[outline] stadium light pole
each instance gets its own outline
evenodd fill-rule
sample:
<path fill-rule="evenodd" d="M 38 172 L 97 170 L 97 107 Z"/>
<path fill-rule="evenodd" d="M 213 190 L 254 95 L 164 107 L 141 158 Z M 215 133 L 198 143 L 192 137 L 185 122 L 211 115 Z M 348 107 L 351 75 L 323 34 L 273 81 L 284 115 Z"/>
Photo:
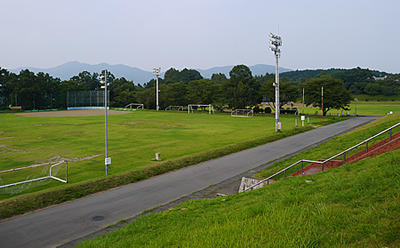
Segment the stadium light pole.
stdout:
<path fill-rule="evenodd" d="M 275 112 L 275 130 L 276 132 L 280 130 L 279 113 L 280 115 L 279 92 L 279 73 L 278 60 L 281 54 L 281 52 L 278 46 L 282 46 L 282 41 L 281 36 L 270 33 L 269 35 L 271 39 L 270 38 L 269 43 L 274 46 L 269 46 L 269 49 L 274 53 L 276 60 L 275 84 Z"/>
<path fill-rule="evenodd" d="M 157 67 L 159 68 L 153 68 L 153 75 L 157 76 L 156 77 L 156 109 L 158 112 L 159 108 L 159 100 L 158 93 L 159 95 L 158 82 L 158 78 L 160 74 L 161 70 L 161 67 Z"/>
<path fill-rule="evenodd" d="M 111 164 L 111 158 L 108 157 L 108 145 L 107 141 L 108 139 L 107 120 L 107 106 L 108 108 L 107 99 L 107 70 L 105 70 L 103 75 L 100 76 L 101 82 L 101 84 L 105 84 L 100 87 L 105 89 L 104 93 L 105 111 L 105 172 L 107 176 L 108 174 L 109 164 Z"/>

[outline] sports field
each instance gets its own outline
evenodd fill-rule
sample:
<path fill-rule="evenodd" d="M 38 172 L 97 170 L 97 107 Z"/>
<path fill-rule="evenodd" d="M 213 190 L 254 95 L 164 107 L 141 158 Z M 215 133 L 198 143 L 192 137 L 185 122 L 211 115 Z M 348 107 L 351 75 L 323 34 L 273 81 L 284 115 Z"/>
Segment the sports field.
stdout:
<path fill-rule="evenodd" d="M 264 137 L 275 133 L 275 121 L 274 116 L 257 116 L 246 118 L 232 117 L 228 114 L 190 114 L 186 112 L 138 110 L 140 111 L 108 111 L 108 155 L 112 160 L 109 176 L 113 176 L 140 169 L 158 162 L 152 161 L 158 151 L 164 161 L 185 156 L 189 156 L 260 137 Z M 80 182 L 97 180 L 105 177 L 105 138 L 104 111 L 98 110 L 90 110 L 78 111 L 67 111 L 43 112 L 0 115 L 0 171 L 22 167 L 60 161 L 67 159 L 69 163 L 69 185 Z M 24 180 L 34 177 L 40 167 L 35 169 L 16 172 L 11 176 L 0 173 L 1 184 L 11 183 L 17 180 Z M 301 123 L 299 116 L 281 115 L 282 131 L 295 128 L 295 118 Z M 54 180 L 45 185 L 25 190 L 24 194 L 53 187 L 58 187 L 63 184 Z M 321 117 L 312 117 L 309 122 L 313 125 L 321 121 Z M 5 199 L 11 196 L 0 189 L 0 199 Z"/>

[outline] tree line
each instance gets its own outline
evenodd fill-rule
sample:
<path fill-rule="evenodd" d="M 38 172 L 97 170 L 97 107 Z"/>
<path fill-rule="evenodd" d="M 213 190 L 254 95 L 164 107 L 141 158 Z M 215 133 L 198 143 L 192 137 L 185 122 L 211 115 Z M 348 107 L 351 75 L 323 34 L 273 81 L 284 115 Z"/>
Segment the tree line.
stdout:
<path fill-rule="evenodd" d="M 273 110 L 275 106 L 275 75 L 267 73 L 259 76 L 253 76 L 251 70 L 246 65 L 236 65 L 229 73 L 229 79 L 222 73 L 214 73 L 210 79 L 204 78 L 198 71 L 186 68 L 180 71 L 172 67 L 164 73 L 164 78 L 159 78 L 159 105 L 161 110 L 171 105 L 182 106 L 190 104 L 212 104 L 218 109 L 234 109 L 257 105 L 262 102 L 268 103 Z M 375 80 L 368 70 L 356 68 L 351 70 L 341 70 L 335 71 L 330 75 L 323 71 L 313 77 L 306 76 L 298 80 L 294 80 L 281 74 L 280 79 L 280 106 L 291 102 L 295 102 L 301 98 L 302 87 L 307 91 L 305 103 L 321 107 L 321 87 L 325 87 L 324 102 L 324 115 L 331 109 L 346 109 L 351 99 L 350 92 L 382 94 L 399 94 L 399 75 L 390 75 L 382 80 Z M 36 74 L 28 70 L 23 70 L 16 74 L 0 68 L 0 109 L 6 109 L 12 106 L 20 106 L 24 109 L 45 109 L 50 108 L 67 109 L 66 95 L 68 91 L 102 91 L 99 79 L 99 73 L 82 72 L 68 80 L 62 80 L 41 72 Z M 110 93 L 110 107 L 122 107 L 130 103 L 143 103 L 147 109 L 155 109 L 155 78 L 142 85 L 136 85 L 131 81 L 124 78 L 117 78 L 110 72 L 107 77 L 108 89 Z"/>

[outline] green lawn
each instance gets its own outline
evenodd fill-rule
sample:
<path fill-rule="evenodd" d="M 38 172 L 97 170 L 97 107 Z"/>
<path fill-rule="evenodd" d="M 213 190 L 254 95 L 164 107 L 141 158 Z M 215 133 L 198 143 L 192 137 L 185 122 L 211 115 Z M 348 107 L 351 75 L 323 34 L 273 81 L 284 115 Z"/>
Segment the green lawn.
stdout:
<path fill-rule="evenodd" d="M 190 201 L 183 203 L 168 211 L 141 217 L 124 227 L 103 236 L 82 243 L 77 247 L 226 247 L 398 247 L 400 240 L 400 148 L 398 150 L 335 169 L 309 176 L 285 179 L 260 189 L 244 193 L 210 199 Z M 387 127 L 387 122 L 398 122 L 399 115 L 384 118 L 326 143 L 309 151 L 311 154 L 324 153 L 331 153 L 330 148 L 335 149 L 339 146 L 353 143 L 355 138 L 369 136 L 368 132 Z"/>
<path fill-rule="evenodd" d="M 357 115 L 387 115 L 391 110 L 394 114 L 400 112 L 400 102 L 376 102 L 378 101 L 373 102 L 369 101 L 370 102 L 357 102 Z M 314 115 L 317 111 L 320 116 L 321 112 L 319 108 L 311 107 L 304 107 L 304 113 Z M 343 111 L 343 115 L 349 115 L 353 116 L 355 113 L 356 105 L 354 101 L 350 104 L 350 111 Z M 342 113 L 342 110 L 331 109 L 326 115 L 337 115 Z M 299 109 L 300 113 L 303 113 L 303 109 L 301 106 Z"/>
<path fill-rule="evenodd" d="M 273 116 L 257 116 L 249 118 L 232 117 L 226 114 L 193 114 L 159 111 L 144 111 L 131 112 L 124 115 L 112 115 L 108 117 L 108 154 L 112 159 L 111 169 L 108 176 L 120 175 L 130 171 L 140 170 L 154 163 L 155 153 L 160 151 L 163 162 L 178 158 L 214 150 L 223 147 L 257 138 L 270 136 L 275 134 L 274 127 L 275 120 Z M 0 171 L 4 170 L 66 159 L 70 160 L 69 165 L 69 185 L 105 178 L 104 155 L 105 151 L 104 136 L 104 116 L 80 117 L 29 117 L 15 116 L 11 114 L 0 114 Z M 28 179 L 40 172 L 39 168 L 7 173 L 0 173 L 2 184 Z M 295 118 L 300 123 L 300 116 L 281 116 L 282 132 L 295 128 Z M 62 185 L 59 181 L 52 181 L 47 184 L 25 190 L 24 193 L 30 193 Z M 0 190 L 0 199 L 6 199 L 16 195 L 10 195 L 7 190 Z M 313 116 L 310 120 L 312 125 L 318 125 L 321 119 Z M 75 160 L 92 156 L 96 157 L 75 162 Z"/>

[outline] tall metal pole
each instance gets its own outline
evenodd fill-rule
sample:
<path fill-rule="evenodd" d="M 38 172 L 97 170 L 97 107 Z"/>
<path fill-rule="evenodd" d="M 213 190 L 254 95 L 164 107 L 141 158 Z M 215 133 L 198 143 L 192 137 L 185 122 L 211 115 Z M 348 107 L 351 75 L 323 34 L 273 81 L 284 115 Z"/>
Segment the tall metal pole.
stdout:
<path fill-rule="evenodd" d="M 323 119 L 324 114 L 323 101 L 323 85 L 321 89 L 321 93 L 322 107 L 322 121 Z"/>
<path fill-rule="evenodd" d="M 280 115 L 279 87 L 279 71 L 278 60 L 280 56 L 281 50 L 280 52 L 279 46 L 282 46 L 282 40 L 280 36 L 271 33 L 268 35 L 272 38 L 269 41 L 270 44 L 274 45 L 273 47 L 271 46 L 268 48 L 275 54 L 276 62 L 275 83 L 275 131 L 279 131 L 280 130 L 279 113 Z"/>
<path fill-rule="evenodd" d="M 276 62 L 276 67 L 275 74 L 276 72 L 275 79 L 276 84 L 275 87 L 275 98 L 276 102 L 275 104 L 276 108 L 275 115 L 275 131 L 279 131 L 280 127 L 279 126 L 280 105 L 279 96 L 279 75 L 278 58 L 278 54 L 275 54 Z"/>
<path fill-rule="evenodd" d="M 107 81 L 107 70 L 105 70 L 104 75 L 100 75 L 101 83 L 105 85 L 100 87 L 105 89 L 104 93 L 104 97 L 105 115 L 105 171 L 107 176 L 108 174 L 109 164 L 111 164 L 111 158 L 108 157 L 108 136 L 107 114 L 108 102 Z"/>
<path fill-rule="evenodd" d="M 161 70 L 161 67 L 157 67 L 159 68 L 153 68 L 153 75 L 157 76 L 156 77 L 156 109 L 158 112 L 159 108 L 159 95 L 158 82 L 158 78 L 160 74 Z"/>
<path fill-rule="evenodd" d="M 303 100 L 302 113 L 304 116 L 304 100 L 305 90 L 303 87 Z"/>
<path fill-rule="evenodd" d="M 107 106 L 108 108 L 107 99 L 107 70 L 105 70 L 105 157 L 107 160 L 108 156 L 108 146 L 107 139 L 108 141 L 107 119 Z M 108 174 L 108 165 L 106 161 L 105 166 L 105 170 L 107 176 Z"/>

